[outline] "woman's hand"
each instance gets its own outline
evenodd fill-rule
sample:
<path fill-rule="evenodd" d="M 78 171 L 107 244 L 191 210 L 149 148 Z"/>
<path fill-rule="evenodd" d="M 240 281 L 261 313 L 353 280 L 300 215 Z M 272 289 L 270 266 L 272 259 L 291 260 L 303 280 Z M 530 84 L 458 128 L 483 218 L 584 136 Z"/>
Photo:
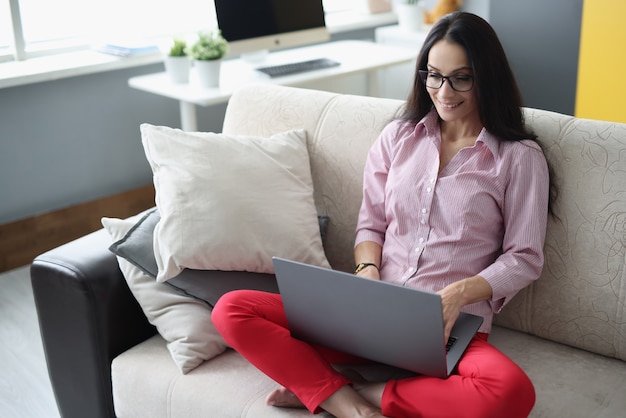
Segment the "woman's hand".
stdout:
<path fill-rule="evenodd" d="M 464 305 L 463 290 L 463 280 L 452 284 L 437 292 L 442 298 L 444 329 L 444 343 L 448 341 L 452 329 Z"/>
<path fill-rule="evenodd" d="M 447 286 L 438 292 L 442 299 L 445 343 L 447 343 L 449 337 L 452 329 L 460 313 L 462 308 L 466 305 L 488 299 L 492 296 L 492 289 L 488 282 L 480 276 L 474 276 L 469 278 L 458 281 Z"/>

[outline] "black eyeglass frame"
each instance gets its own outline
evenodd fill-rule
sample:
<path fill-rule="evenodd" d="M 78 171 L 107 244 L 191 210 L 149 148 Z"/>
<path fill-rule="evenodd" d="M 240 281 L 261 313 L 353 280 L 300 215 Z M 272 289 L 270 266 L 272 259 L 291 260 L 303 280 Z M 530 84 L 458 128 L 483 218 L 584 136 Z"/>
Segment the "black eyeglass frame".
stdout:
<path fill-rule="evenodd" d="M 474 86 L 474 77 L 469 75 L 462 76 L 471 79 L 472 84 L 469 89 L 461 90 L 457 89 L 454 85 L 453 79 L 459 77 L 455 75 L 449 76 L 444 76 L 435 72 L 426 70 L 418 70 L 421 79 L 425 86 L 429 88 L 438 89 L 442 87 L 445 81 L 448 81 L 448 83 L 452 89 L 458 92 L 466 92 L 471 90 Z M 427 85 L 428 76 L 432 73 L 437 75 L 441 80 L 439 87 L 435 87 Z"/>

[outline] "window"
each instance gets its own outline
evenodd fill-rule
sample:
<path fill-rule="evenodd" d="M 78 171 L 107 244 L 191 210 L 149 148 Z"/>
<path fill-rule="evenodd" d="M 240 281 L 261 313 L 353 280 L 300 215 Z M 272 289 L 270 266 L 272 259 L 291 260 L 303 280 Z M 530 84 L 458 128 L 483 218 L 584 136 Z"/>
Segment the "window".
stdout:
<path fill-rule="evenodd" d="M 141 40 L 180 36 L 216 27 L 216 20 L 213 1 L 209 0 L 29 0 L 0 0 L 0 61 L 18 57 L 22 59 L 40 55 L 81 48 L 86 48 L 93 44 L 105 42 L 134 42 Z M 365 0 L 323 0 L 327 12 L 337 12 L 349 10 L 359 6 Z M 11 14 L 11 5 L 15 10 Z"/>
<path fill-rule="evenodd" d="M 213 2 L 205 0 L 106 0 L 99 1 L 71 0 L 0 0 L 0 55 L 3 47 L 7 49 L 15 47 L 15 43 L 11 29 L 9 2 L 14 1 L 19 4 L 21 19 L 22 34 L 24 41 L 24 55 L 28 57 L 38 55 L 45 51 L 49 53 L 62 49 L 86 47 L 95 43 L 107 42 L 132 41 L 176 36 L 206 30 L 216 26 Z"/>
<path fill-rule="evenodd" d="M 26 51 L 31 51 L 49 48 L 53 46 L 68 42 L 73 44 L 79 42 L 80 35 L 88 32 L 86 27 L 90 22 L 86 19 L 78 18 L 86 15 L 89 7 L 89 2 L 82 2 L 74 0 L 57 0 L 53 1 L 37 0 L 19 0 L 22 28 Z"/>
<path fill-rule="evenodd" d="M 10 51 L 10 47 L 13 43 L 11 15 L 8 1 L 2 2 L 0 0 L 0 61 L 2 61 L 2 57 L 9 55 Z"/>

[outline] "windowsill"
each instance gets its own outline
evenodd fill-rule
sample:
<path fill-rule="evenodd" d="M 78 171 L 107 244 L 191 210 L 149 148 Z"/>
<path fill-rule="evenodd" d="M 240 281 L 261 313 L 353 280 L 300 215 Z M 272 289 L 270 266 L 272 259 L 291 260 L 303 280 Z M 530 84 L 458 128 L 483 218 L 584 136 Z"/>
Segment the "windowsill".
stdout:
<path fill-rule="evenodd" d="M 160 53 L 154 53 L 122 58 L 89 50 L 58 54 L 15 62 L 15 61 L 0 64 L 0 89 L 5 88 L 95 73 L 134 67 L 162 62 L 162 57 Z M 394 24 L 398 21 L 394 12 L 387 13 L 373 14 L 362 12 L 337 12 L 326 15 L 326 22 L 329 32 L 333 34 Z"/>
<path fill-rule="evenodd" d="M 0 88 L 5 88 L 89 74 L 127 68 L 156 63 L 163 60 L 160 54 L 148 54 L 123 58 L 105 54 L 90 50 L 85 50 L 29 59 L 24 61 L 0 63 Z"/>

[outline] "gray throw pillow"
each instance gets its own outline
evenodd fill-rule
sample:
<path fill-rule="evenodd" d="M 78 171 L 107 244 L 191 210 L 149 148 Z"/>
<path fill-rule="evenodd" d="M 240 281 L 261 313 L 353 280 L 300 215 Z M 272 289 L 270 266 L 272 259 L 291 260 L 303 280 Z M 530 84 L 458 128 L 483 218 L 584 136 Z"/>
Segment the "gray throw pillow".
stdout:
<path fill-rule="evenodd" d="M 199 299 L 213 307 L 222 295 L 232 290 L 245 289 L 251 289 L 279 293 L 274 274 L 237 271 L 203 270 L 184 269 L 178 276 L 172 278 L 165 283 L 187 296 Z M 108 249 L 118 256 L 124 258 L 150 276 L 156 279 L 158 270 L 153 247 L 153 231 L 160 218 L 159 211 L 155 208 L 145 214 L 124 237 L 111 245 Z M 329 222 L 329 218 L 325 216 L 318 216 L 318 220 L 322 242 L 324 243 Z"/>

